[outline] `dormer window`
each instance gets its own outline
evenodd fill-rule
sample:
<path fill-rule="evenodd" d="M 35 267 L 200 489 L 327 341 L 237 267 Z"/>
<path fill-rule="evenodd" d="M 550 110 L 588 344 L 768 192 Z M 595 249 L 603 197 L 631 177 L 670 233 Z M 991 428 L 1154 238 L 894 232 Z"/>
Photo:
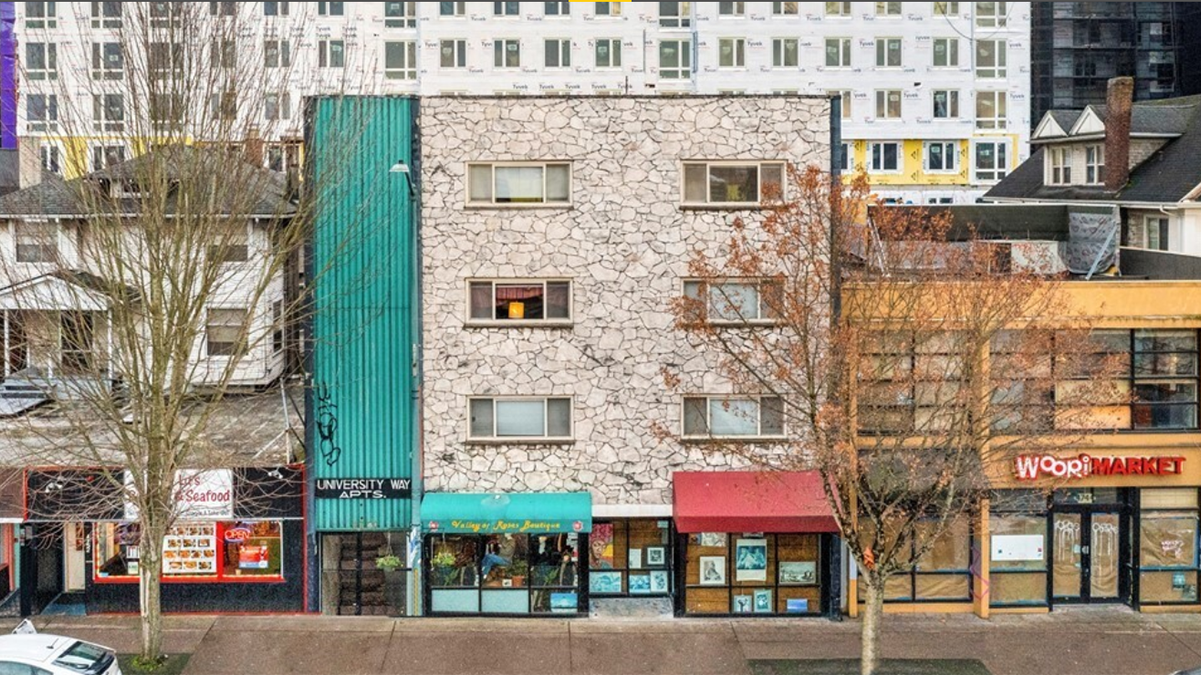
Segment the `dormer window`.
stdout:
<path fill-rule="evenodd" d="M 124 180 L 113 181 L 112 186 L 112 194 L 113 198 L 122 199 L 141 199 L 142 193 L 140 187 L 136 181 L 126 179 Z"/>
<path fill-rule="evenodd" d="M 1071 152 L 1069 148 L 1051 148 L 1049 156 L 1050 166 L 1050 185 L 1069 185 L 1071 182 Z"/>
<path fill-rule="evenodd" d="M 1086 157 L 1085 167 L 1087 184 L 1092 185 L 1102 184 L 1104 181 L 1104 146 L 1099 144 L 1087 146 L 1085 151 Z"/>

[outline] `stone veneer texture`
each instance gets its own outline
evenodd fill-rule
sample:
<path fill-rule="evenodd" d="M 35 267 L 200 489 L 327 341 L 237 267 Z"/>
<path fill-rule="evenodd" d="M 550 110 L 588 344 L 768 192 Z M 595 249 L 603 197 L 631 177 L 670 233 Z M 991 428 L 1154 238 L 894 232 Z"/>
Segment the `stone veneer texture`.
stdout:
<path fill-rule="evenodd" d="M 659 370 L 666 365 L 682 376 L 686 392 L 723 393 L 730 389 L 714 372 L 715 359 L 698 352 L 673 328 L 668 303 L 680 294 L 692 250 L 716 253 L 727 240 L 734 217 L 755 218 L 755 211 L 681 209 L 682 160 L 787 160 L 798 166 L 829 166 L 829 101 L 812 97 L 601 97 L 445 98 L 423 98 L 421 113 L 424 362 L 424 476 L 427 491 L 533 492 L 590 490 L 596 504 L 670 505 L 671 474 L 676 471 L 719 470 L 745 466 L 742 460 L 655 438 L 654 423 L 680 424 L 681 397 L 666 388 Z M 570 328 L 479 328 L 466 326 L 468 279 L 571 278 L 575 321 Z M 574 443 L 555 445 L 480 445 L 467 443 L 469 396 L 573 396 Z M 573 173 L 570 208 L 466 208 L 466 162 L 519 160 L 571 161 Z"/>

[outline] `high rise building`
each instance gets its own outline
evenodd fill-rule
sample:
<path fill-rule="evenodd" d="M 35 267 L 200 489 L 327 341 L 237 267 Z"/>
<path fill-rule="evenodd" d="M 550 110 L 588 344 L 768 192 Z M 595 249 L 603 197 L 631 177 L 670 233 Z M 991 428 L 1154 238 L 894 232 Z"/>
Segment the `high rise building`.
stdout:
<path fill-rule="evenodd" d="M 881 197 L 917 203 L 971 202 L 1025 158 L 1029 131 L 1029 34 L 1031 3 L 1025 2 L 656 2 L 248 2 L 209 4 L 209 15 L 241 21 L 235 58 L 259 59 L 265 67 L 290 68 L 288 100 L 237 114 L 290 117 L 271 141 L 300 140 L 301 99 L 311 94 L 356 93 L 425 95 L 827 93 L 841 98 L 844 168 L 867 170 Z M 16 3 L 26 93 L 75 92 L 94 83 L 74 81 L 95 77 L 92 61 L 114 42 L 134 3 Z M 53 169 L 94 169 L 85 144 L 57 137 L 43 99 L 36 99 L 35 120 L 22 108 L 21 134 L 45 138 L 44 157 L 60 156 Z M 294 145 L 269 147 L 265 159 L 277 167 L 288 162 Z M 119 74 L 105 71 L 106 84 L 119 94 Z"/>

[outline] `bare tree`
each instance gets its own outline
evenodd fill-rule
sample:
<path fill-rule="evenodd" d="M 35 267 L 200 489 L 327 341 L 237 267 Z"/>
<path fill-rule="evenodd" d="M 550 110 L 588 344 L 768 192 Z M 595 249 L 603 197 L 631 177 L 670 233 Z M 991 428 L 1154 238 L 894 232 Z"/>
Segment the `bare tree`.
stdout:
<path fill-rule="evenodd" d="M 859 572 L 865 604 L 861 672 L 876 673 L 886 583 L 897 574 L 910 571 L 943 537 L 966 521 L 990 493 L 989 471 L 1021 449 L 1062 447 L 1086 425 L 1090 401 L 1118 394 L 1099 377 L 1082 382 L 1055 409 L 1050 361 L 1063 368 L 1083 367 L 1089 358 L 1088 325 L 1047 326 L 1047 319 L 1060 316 L 1067 303 L 1054 260 L 1029 260 L 1025 266 L 1011 266 L 1000 249 L 956 225 L 945 215 L 889 207 L 871 208 L 865 176 L 844 183 L 816 168 L 791 169 L 786 199 L 776 199 L 758 222 L 736 221 L 729 241 L 718 257 L 696 252 L 689 265 L 696 289 L 674 303 L 675 322 L 699 351 L 713 355 L 735 392 L 777 401 L 789 436 L 783 448 L 715 439 L 709 448 L 743 457 L 770 470 L 816 470 L 821 474 L 828 503 Z M 684 384 L 675 373 L 664 372 L 668 386 L 679 390 Z M 1106 365 L 1090 363 L 1096 376 Z"/>

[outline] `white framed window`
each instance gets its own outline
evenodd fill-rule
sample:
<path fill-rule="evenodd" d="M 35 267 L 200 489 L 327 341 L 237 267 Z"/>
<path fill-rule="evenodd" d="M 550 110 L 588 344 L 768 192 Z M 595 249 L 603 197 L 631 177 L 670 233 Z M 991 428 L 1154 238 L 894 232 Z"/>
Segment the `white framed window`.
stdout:
<path fill-rule="evenodd" d="M 220 68 L 231 69 L 236 67 L 237 57 L 237 45 L 235 40 L 225 39 L 215 39 L 211 41 L 210 53 L 211 63 L 213 68 Z"/>
<path fill-rule="evenodd" d="M 119 93 L 110 94 L 93 94 L 93 130 L 119 132 L 124 131 L 125 125 L 124 95 Z"/>
<path fill-rule="evenodd" d="M 210 357 L 228 357 L 240 355 L 246 348 L 246 333 L 248 328 L 249 312 L 246 308 L 208 308 L 206 322 L 206 354 Z"/>
<path fill-rule="evenodd" d="M 168 123 L 177 123 L 183 120 L 184 98 L 181 92 L 151 92 L 147 102 L 148 111 L 150 120 L 157 125 L 168 125 Z"/>
<path fill-rule="evenodd" d="M 852 90 L 830 90 L 826 92 L 830 96 L 836 96 L 839 98 L 841 107 L 841 119 L 848 119 L 852 117 L 851 107 L 852 101 Z"/>
<path fill-rule="evenodd" d="M 933 117 L 936 119 L 952 119 L 959 118 L 960 114 L 959 101 L 959 90 L 934 90 L 932 98 L 933 102 Z"/>
<path fill-rule="evenodd" d="M 1007 128 L 1007 92 L 1001 91 L 976 91 L 976 128 L 983 129 L 1001 130 Z"/>
<path fill-rule="evenodd" d="M 850 17 L 852 13 L 852 2 L 824 2 L 824 12 L 827 17 Z"/>
<path fill-rule="evenodd" d="M 660 41 L 659 48 L 659 78 L 664 79 L 690 79 L 692 75 L 692 58 L 691 39 L 669 39 Z"/>
<path fill-rule="evenodd" d="M 571 2 L 544 2 L 544 15 L 547 17 L 565 17 L 570 15 Z"/>
<path fill-rule="evenodd" d="M 291 52 L 289 39 L 269 39 L 264 41 L 264 64 L 266 68 L 288 68 L 291 64 Z"/>
<path fill-rule="evenodd" d="M 932 63 L 934 67 L 959 67 L 959 38 L 937 38 L 933 40 L 933 61 Z"/>
<path fill-rule="evenodd" d="M 994 28 L 1006 27 L 1008 18 L 1009 2 L 975 2 L 975 20 L 978 27 Z"/>
<path fill-rule="evenodd" d="M 291 101 L 289 92 L 281 92 L 279 93 L 268 93 L 264 94 L 264 118 L 269 121 L 287 120 L 291 118 Z"/>
<path fill-rule="evenodd" d="M 902 94 L 901 90 L 878 90 L 875 92 L 876 104 L 876 118 L 881 119 L 900 119 L 902 115 Z"/>
<path fill-rule="evenodd" d="M 773 15 L 778 16 L 799 16 L 799 2 L 773 2 Z"/>
<path fill-rule="evenodd" d="M 718 64 L 720 68 L 745 68 L 745 38 L 719 38 L 719 62 Z"/>
<path fill-rule="evenodd" d="M 1049 168 L 1048 177 L 1048 184 L 1053 185 L 1071 185 L 1071 174 L 1072 154 L 1069 148 L 1054 147 L 1049 149 L 1048 156 L 1048 164 Z"/>
<path fill-rule="evenodd" d="M 719 16 L 728 17 L 741 17 L 745 15 L 745 2 L 718 2 L 718 12 Z"/>
<path fill-rule="evenodd" d="M 692 2 L 659 2 L 659 21 L 660 27 L 669 28 L 687 28 L 691 26 Z"/>
<path fill-rule="evenodd" d="M 776 161 L 725 161 L 715 162 L 685 161 L 683 167 L 682 205 L 700 205 L 737 206 L 756 205 L 770 198 L 781 199 L 784 188 L 784 163 Z"/>
<path fill-rule="evenodd" d="M 344 2 L 318 2 L 318 16 L 344 16 Z"/>
<path fill-rule="evenodd" d="M 569 397 L 473 397 L 469 399 L 468 440 L 512 440 L 516 441 L 571 440 L 573 432 L 573 400 Z"/>
<path fill-rule="evenodd" d="M 236 91 L 230 90 L 218 93 L 214 93 L 210 95 L 210 114 L 214 119 L 218 119 L 226 121 L 232 121 L 237 118 L 238 98 Z"/>
<path fill-rule="evenodd" d="M 442 39 L 439 43 L 439 47 L 440 67 L 444 69 L 462 69 L 467 67 L 467 41 L 464 39 Z"/>
<path fill-rule="evenodd" d="M 622 13 L 622 2 L 594 2 L 594 12 L 596 16 L 606 16 L 619 17 Z"/>
<path fill-rule="evenodd" d="M 977 39 L 976 44 L 976 77 L 983 79 L 1001 79 L 1007 77 L 1007 41 L 1003 39 Z"/>
<path fill-rule="evenodd" d="M 515 17 L 519 15 L 520 9 L 520 2 L 493 2 L 493 15 L 497 17 Z"/>
<path fill-rule="evenodd" d="M 519 68 L 521 65 L 521 47 L 519 39 L 497 39 L 493 41 L 494 61 L 494 68 Z"/>
<path fill-rule="evenodd" d="M 58 130 L 58 99 L 57 94 L 27 94 L 26 99 L 26 113 L 27 129 L 32 132 L 45 132 Z"/>
<path fill-rule="evenodd" d="M 1127 245 L 1133 247 L 1153 250 L 1166 251 L 1170 250 L 1169 245 L 1169 219 L 1163 216 L 1155 215 L 1156 216 L 1131 217 Z"/>
<path fill-rule="evenodd" d="M 783 297 L 783 285 L 781 281 L 768 279 L 739 279 L 697 280 L 684 280 L 684 296 L 690 300 L 703 303 L 701 309 L 705 321 L 710 324 L 721 325 L 770 325 L 775 323 L 781 312 L 781 304 Z"/>
<path fill-rule="evenodd" d="M 39 264 L 57 263 L 59 254 L 58 237 L 58 223 L 45 220 L 14 220 L 13 225 L 13 234 L 15 242 L 15 259 L 17 263 Z"/>
<path fill-rule="evenodd" d="M 683 400 L 683 412 L 682 429 L 684 438 L 780 438 L 784 436 L 784 411 L 782 398 L 769 396 L 686 396 Z"/>
<path fill-rule="evenodd" d="M 282 352 L 285 346 L 285 324 L 283 316 L 283 301 L 274 301 L 272 304 L 272 353 L 275 354 Z"/>
<path fill-rule="evenodd" d="M 571 67 L 571 39 L 562 39 L 554 38 L 544 40 L 544 67 L 550 69 L 565 69 Z"/>
<path fill-rule="evenodd" d="M 901 173 L 901 142 L 871 142 L 868 148 L 868 168 L 871 173 Z"/>
<path fill-rule="evenodd" d="M 57 57 L 57 47 L 56 43 L 38 42 L 30 42 L 25 45 L 24 75 L 29 80 L 54 80 L 58 78 Z"/>
<path fill-rule="evenodd" d="M 935 16 L 941 16 L 946 17 L 959 15 L 960 11 L 960 2 L 933 2 L 933 8 Z"/>
<path fill-rule="evenodd" d="M 222 264 L 246 262 L 249 258 L 249 242 L 248 229 L 244 226 L 234 226 L 222 230 L 209 245 L 207 253 L 208 259 Z"/>
<path fill-rule="evenodd" d="M 182 76 L 184 71 L 184 55 L 183 44 L 178 42 L 167 42 L 152 42 L 147 56 L 147 69 L 153 78 L 162 79 Z"/>
<path fill-rule="evenodd" d="M 439 15 L 442 17 L 465 17 L 465 2 L 439 2 Z"/>
<path fill-rule="evenodd" d="M 877 16 L 902 16 L 902 2 L 875 2 L 875 12 Z"/>
<path fill-rule="evenodd" d="M 1085 162 L 1086 184 L 1093 185 L 1103 184 L 1104 180 L 1104 166 L 1105 162 L 1104 147 L 1103 143 L 1102 144 L 1090 145 L 1085 148 Z"/>
<path fill-rule="evenodd" d="M 125 161 L 127 157 L 127 152 L 125 144 L 108 144 L 98 143 L 90 146 L 90 162 L 89 171 L 98 171 L 108 167 Z"/>
<path fill-rule="evenodd" d="M 799 66 L 799 42 L 797 38 L 775 38 L 772 40 L 773 68 L 790 68 Z"/>
<path fill-rule="evenodd" d="M 345 68 L 345 54 L 346 56 L 345 43 L 343 40 L 320 40 L 318 43 L 318 68 Z"/>
<path fill-rule="evenodd" d="M 878 38 L 875 40 L 876 50 L 876 67 L 896 68 L 902 66 L 902 38 Z"/>
<path fill-rule="evenodd" d="M 622 44 L 620 38 L 602 38 L 595 41 L 595 67 L 599 69 L 602 68 L 620 68 L 622 65 Z"/>
<path fill-rule="evenodd" d="M 924 143 L 923 155 L 925 172 L 933 173 L 953 173 L 958 171 L 958 143 L 953 141 L 936 141 Z"/>
<path fill-rule="evenodd" d="M 415 28 L 417 25 L 417 2 L 384 2 L 385 24 L 385 28 Z"/>
<path fill-rule="evenodd" d="M 569 323 L 572 319 L 572 281 L 565 279 L 523 279 L 519 280 L 469 280 L 468 285 L 468 322 L 517 326 L 544 323 L 558 324 Z"/>
<path fill-rule="evenodd" d="M 415 40 L 404 40 L 406 41 L 388 42 L 384 43 L 385 59 L 385 69 L 384 73 L 386 79 L 415 80 L 417 76 L 417 44 Z"/>
<path fill-rule="evenodd" d="M 122 21 L 122 2 L 91 2 L 91 24 L 93 28 L 120 28 Z"/>
<path fill-rule="evenodd" d="M 836 161 L 838 168 L 841 173 L 852 173 L 855 169 L 853 144 L 849 142 L 842 142 L 836 152 Z"/>
<path fill-rule="evenodd" d="M 504 163 L 468 163 L 468 185 L 467 204 L 474 205 L 520 206 L 525 205 L 566 205 L 571 203 L 571 164 L 564 162 L 508 162 Z"/>
<path fill-rule="evenodd" d="M 92 78 L 98 80 L 115 80 L 124 78 L 124 57 L 120 43 L 114 42 L 98 43 L 94 41 L 91 45 L 92 49 Z"/>
<path fill-rule="evenodd" d="M 289 2 L 264 2 L 263 5 L 264 16 L 288 16 L 290 12 Z"/>
<path fill-rule="evenodd" d="M 835 68 L 846 68 L 851 67 L 851 46 L 852 42 L 851 38 L 843 37 L 825 38 L 825 63 L 826 67 Z"/>
<path fill-rule="evenodd" d="M 238 2 L 209 2 L 209 14 L 212 16 L 222 16 L 231 17 L 236 15 Z"/>
<path fill-rule="evenodd" d="M 973 144 L 973 168 L 976 182 L 993 182 L 1000 181 L 1008 174 L 1009 162 L 1009 153 L 1008 140 L 975 140 Z"/>
<path fill-rule="evenodd" d="M 60 176 L 63 176 L 63 165 L 65 154 L 65 148 L 58 142 L 42 142 L 39 149 L 40 153 L 40 162 L 43 170 Z"/>
<path fill-rule="evenodd" d="M 57 27 L 57 16 L 56 7 L 58 3 L 54 2 L 25 2 L 25 27 L 28 29 L 51 29 Z"/>

